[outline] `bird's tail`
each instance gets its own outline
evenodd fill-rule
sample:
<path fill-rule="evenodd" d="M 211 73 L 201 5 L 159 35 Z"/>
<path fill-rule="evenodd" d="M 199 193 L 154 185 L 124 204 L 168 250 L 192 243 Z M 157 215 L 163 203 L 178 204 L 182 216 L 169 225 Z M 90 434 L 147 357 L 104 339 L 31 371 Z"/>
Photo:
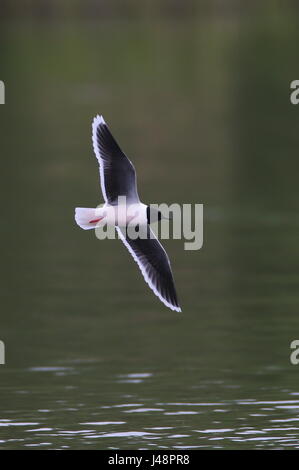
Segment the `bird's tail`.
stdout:
<path fill-rule="evenodd" d="M 95 229 L 97 224 L 101 219 L 101 218 L 99 214 L 99 208 L 85 208 L 77 207 L 75 210 L 75 220 L 78 225 L 83 229 L 86 230 L 91 229 Z"/>

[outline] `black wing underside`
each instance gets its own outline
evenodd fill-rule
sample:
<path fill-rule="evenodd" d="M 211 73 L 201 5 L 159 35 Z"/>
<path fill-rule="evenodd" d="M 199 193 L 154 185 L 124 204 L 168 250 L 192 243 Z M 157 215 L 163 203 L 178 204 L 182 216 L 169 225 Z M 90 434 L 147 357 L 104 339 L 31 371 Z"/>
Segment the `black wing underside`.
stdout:
<path fill-rule="evenodd" d="M 106 202 L 112 205 L 116 205 L 119 196 L 126 196 L 128 202 L 139 202 L 136 181 L 136 174 L 134 166 L 120 148 L 110 131 L 102 116 L 97 116 L 93 122 L 93 128 L 92 137 L 94 150 L 99 162 L 100 170 L 101 185 L 103 196 Z"/>
<path fill-rule="evenodd" d="M 141 271 L 146 282 L 153 291 L 160 299 L 163 303 L 173 310 L 181 311 L 178 300 L 173 277 L 170 264 L 169 259 L 165 250 L 148 225 L 147 228 L 147 238 L 145 239 L 138 238 L 134 240 L 128 237 L 124 230 L 118 227 L 117 229 L 121 239 L 137 263 Z"/>

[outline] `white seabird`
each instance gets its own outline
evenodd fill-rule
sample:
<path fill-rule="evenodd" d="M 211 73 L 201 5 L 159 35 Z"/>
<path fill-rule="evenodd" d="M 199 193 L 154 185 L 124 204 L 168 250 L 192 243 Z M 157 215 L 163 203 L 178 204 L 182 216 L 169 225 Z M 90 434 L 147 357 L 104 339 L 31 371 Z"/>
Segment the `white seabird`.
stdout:
<path fill-rule="evenodd" d="M 116 142 L 102 116 L 97 115 L 93 120 L 92 129 L 92 136 L 93 148 L 99 163 L 101 188 L 105 202 L 104 207 L 95 209 L 85 208 L 75 208 L 75 222 L 83 229 L 95 229 L 99 223 L 114 223 L 120 238 L 137 263 L 146 282 L 153 291 L 166 306 L 175 311 L 181 311 L 178 301 L 169 259 L 165 250 L 150 228 L 153 212 L 151 208 L 140 201 L 137 190 L 135 168 Z M 132 207 L 134 215 L 138 214 L 138 224 L 142 223 L 146 233 L 146 238 L 142 237 L 132 239 L 128 234 L 126 227 L 133 217 L 127 215 Z M 123 196 L 126 200 L 127 211 L 124 215 L 118 202 Z M 164 216 L 157 210 L 155 216 L 159 221 Z"/>

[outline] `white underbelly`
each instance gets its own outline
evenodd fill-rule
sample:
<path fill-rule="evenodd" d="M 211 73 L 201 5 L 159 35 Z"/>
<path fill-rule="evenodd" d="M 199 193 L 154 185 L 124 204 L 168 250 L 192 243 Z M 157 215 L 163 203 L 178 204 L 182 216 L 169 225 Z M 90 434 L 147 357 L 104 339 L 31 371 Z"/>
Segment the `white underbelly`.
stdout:
<path fill-rule="evenodd" d="M 134 226 L 139 225 L 143 225 L 147 223 L 146 210 L 146 205 L 141 203 L 136 204 L 113 206 L 107 206 L 102 209 L 107 213 L 105 219 L 107 224 L 111 226 L 125 226 L 129 225 Z"/>

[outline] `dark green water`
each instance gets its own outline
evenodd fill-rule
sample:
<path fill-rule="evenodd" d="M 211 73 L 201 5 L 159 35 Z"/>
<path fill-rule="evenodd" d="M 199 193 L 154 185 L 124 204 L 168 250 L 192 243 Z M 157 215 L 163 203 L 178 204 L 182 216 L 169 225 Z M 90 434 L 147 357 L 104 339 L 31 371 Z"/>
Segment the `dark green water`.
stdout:
<path fill-rule="evenodd" d="M 6 83 L 6 104 L 0 107 L 2 184 L 2 213 L 1 236 L 2 258 L 0 339 L 6 343 L 6 364 L 0 366 L 0 449 L 44 449 L 163 449 L 198 448 L 210 449 L 299 448 L 299 366 L 290 365 L 290 341 L 299 338 L 299 227 L 298 188 L 299 108 L 289 103 L 289 83 L 299 77 L 296 60 L 299 35 L 292 12 L 273 10 L 246 19 L 237 15 L 187 20 L 78 21 L 74 22 L 2 22 L 0 26 L 1 56 L 0 78 Z M 140 195 L 144 202 L 204 203 L 204 247 L 199 251 L 184 251 L 183 240 L 164 241 L 172 263 L 183 311 L 180 315 L 165 308 L 147 287 L 123 245 L 118 240 L 100 241 L 74 224 L 74 206 L 94 206 L 102 201 L 91 143 L 91 120 L 96 113 L 102 113 L 137 169 Z"/>

